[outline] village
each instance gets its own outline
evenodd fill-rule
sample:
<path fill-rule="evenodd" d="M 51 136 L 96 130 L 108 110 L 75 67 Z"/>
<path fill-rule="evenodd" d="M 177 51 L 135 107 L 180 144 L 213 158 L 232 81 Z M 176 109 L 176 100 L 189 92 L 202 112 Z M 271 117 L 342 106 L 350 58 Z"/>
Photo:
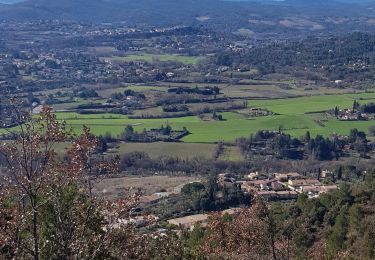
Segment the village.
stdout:
<path fill-rule="evenodd" d="M 320 196 L 321 194 L 338 189 L 338 185 L 329 184 L 325 184 L 324 180 L 332 176 L 332 172 L 324 169 L 317 178 L 306 177 L 296 172 L 286 173 L 276 173 L 270 178 L 263 174 L 256 172 L 251 173 L 247 176 L 248 180 L 240 182 L 241 188 L 245 191 L 254 194 L 254 196 L 258 196 L 267 201 L 272 201 L 294 199 L 298 198 L 298 194 L 305 194 L 310 198 L 315 198 Z"/>
<path fill-rule="evenodd" d="M 264 173 L 254 172 L 249 173 L 243 180 L 237 181 L 235 174 L 223 173 L 218 175 L 218 180 L 219 184 L 226 187 L 235 186 L 241 187 L 242 191 L 269 202 L 296 200 L 300 194 L 305 194 L 309 199 L 316 198 L 325 193 L 333 191 L 338 189 L 338 186 L 334 184 L 326 184 L 333 173 L 328 170 L 323 170 L 318 174 L 318 178 L 307 177 L 297 172 L 283 173 L 276 173 L 269 175 Z M 209 213 L 202 213 L 168 220 L 167 222 L 171 225 L 181 228 L 192 229 L 197 225 L 204 226 L 206 225 L 210 215 Z M 221 215 L 227 215 L 232 216 L 238 214 L 242 208 L 236 207 L 221 211 Z"/>

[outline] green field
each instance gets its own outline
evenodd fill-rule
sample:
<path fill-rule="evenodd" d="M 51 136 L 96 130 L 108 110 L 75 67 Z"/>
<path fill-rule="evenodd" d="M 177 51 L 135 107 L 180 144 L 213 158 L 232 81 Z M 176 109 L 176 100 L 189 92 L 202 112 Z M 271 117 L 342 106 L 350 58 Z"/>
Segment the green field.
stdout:
<path fill-rule="evenodd" d="M 77 129 L 81 128 L 82 124 L 89 126 L 94 134 L 101 134 L 110 133 L 113 135 L 118 135 L 122 132 L 126 125 L 133 125 L 136 130 L 140 131 L 144 129 L 156 128 L 169 123 L 174 129 L 181 129 L 186 126 L 191 133 L 182 140 L 189 143 L 202 142 L 233 141 L 237 138 L 243 136 L 248 136 L 264 129 L 272 130 L 276 130 L 281 126 L 284 131 L 296 137 L 302 136 L 306 131 L 310 131 L 312 135 L 321 134 L 329 137 L 332 133 L 348 134 L 351 128 L 356 128 L 367 132 L 369 126 L 375 125 L 375 121 L 363 121 L 349 122 L 339 121 L 332 117 L 321 116 L 314 114 L 304 114 L 331 109 L 336 105 L 342 108 L 351 108 L 354 99 L 358 99 L 361 102 L 366 102 L 375 101 L 375 93 L 363 93 L 361 94 L 329 95 L 286 99 L 249 101 L 250 106 L 266 108 L 274 112 L 280 114 L 265 117 L 249 118 L 238 113 L 230 112 L 222 113 L 225 121 L 201 121 L 198 117 L 192 116 L 188 117 L 164 119 L 129 119 L 125 116 L 108 114 L 102 115 L 80 115 L 73 113 L 59 113 L 58 117 L 67 121 L 73 128 Z M 324 127 L 315 121 L 320 119 Z"/>
<path fill-rule="evenodd" d="M 136 130 L 141 131 L 144 129 L 157 128 L 164 124 L 169 124 L 176 129 L 181 129 L 185 126 L 192 133 L 184 138 L 183 141 L 192 143 L 197 142 L 215 142 L 220 140 L 229 141 L 233 141 L 237 138 L 243 136 L 247 136 L 263 129 L 276 130 L 281 126 L 287 132 L 297 137 L 302 136 L 306 131 L 310 131 L 313 135 L 320 134 L 328 136 L 335 132 L 342 134 L 347 134 L 351 128 L 357 128 L 363 131 L 367 131 L 368 127 L 375 124 L 373 121 L 345 122 L 338 121 L 332 118 L 325 122 L 325 128 L 315 122 L 313 117 L 308 115 L 280 115 L 261 117 L 254 119 L 247 119 L 240 114 L 227 112 L 229 113 L 221 113 L 226 121 L 201 121 L 197 116 L 167 119 L 128 119 L 124 116 L 112 115 L 86 115 L 82 116 L 74 113 L 64 113 L 63 116 L 59 115 L 59 118 L 64 119 L 76 130 L 80 130 L 82 125 L 90 127 L 93 133 L 99 135 L 109 133 L 116 136 L 122 132 L 126 125 L 133 125 Z"/>
<path fill-rule="evenodd" d="M 220 113 L 224 116 L 224 121 L 203 121 L 195 116 L 184 117 L 180 118 L 158 119 L 130 119 L 126 116 L 113 114 L 83 115 L 71 112 L 63 113 L 56 113 L 59 119 L 64 120 L 76 130 L 79 131 L 83 125 L 90 127 L 93 133 L 99 135 L 110 133 L 115 136 L 121 134 L 127 125 L 132 125 L 136 130 L 141 131 L 144 129 L 158 128 L 162 125 L 170 124 L 176 130 L 186 127 L 191 133 L 182 140 L 191 143 L 213 143 L 221 140 L 226 141 L 234 141 L 236 138 L 253 134 L 260 130 L 276 130 L 281 126 L 284 131 L 296 137 L 302 136 L 306 131 L 310 131 L 312 135 L 321 134 L 325 136 L 329 136 L 336 133 L 345 135 L 349 133 L 350 129 L 357 128 L 362 131 L 368 132 L 369 126 L 375 125 L 375 121 L 339 121 L 332 117 L 321 114 L 304 114 L 330 109 L 336 106 L 343 108 L 351 108 L 354 99 L 358 99 L 360 103 L 366 103 L 371 101 L 375 101 L 375 93 L 364 93 L 362 94 L 328 95 L 297 98 L 270 100 L 257 100 L 249 101 L 250 106 L 266 108 L 274 112 L 280 114 L 265 117 L 251 118 L 236 112 L 230 112 Z M 318 119 L 321 123 L 316 123 Z"/>
<path fill-rule="evenodd" d="M 151 158 L 155 159 L 160 156 L 177 157 L 181 159 L 191 159 L 197 157 L 208 159 L 212 159 L 216 145 L 217 144 L 201 143 L 182 143 L 167 142 L 145 143 L 126 143 L 122 142 L 117 150 L 118 154 L 124 154 L 136 151 L 141 152 L 146 152 Z M 225 146 L 223 154 L 219 158 L 220 160 L 233 161 L 239 161 L 243 159 L 240 151 L 238 147 Z"/>
<path fill-rule="evenodd" d="M 117 61 L 124 61 L 128 62 L 133 61 L 143 61 L 147 62 L 160 61 L 165 62 L 170 61 L 174 61 L 183 63 L 189 65 L 193 65 L 197 63 L 199 61 L 203 59 L 203 57 L 195 56 L 183 56 L 179 55 L 159 54 L 132 54 L 134 55 L 120 56 L 115 56 L 111 57 L 112 60 Z"/>
<path fill-rule="evenodd" d="M 328 95 L 311 96 L 296 98 L 285 99 L 267 100 L 253 100 L 249 101 L 249 107 L 259 107 L 266 108 L 276 113 L 292 115 L 323 111 L 327 110 L 332 109 L 336 106 L 340 108 L 351 108 L 355 99 L 360 103 L 364 103 L 375 102 L 375 93 L 361 93 L 359 94 Z"/>
<path fill-rule="evenodd" d="M 214 150 L 216 146 L 215 144 L 183 143 L 155 142 L 157 143 L 121 143 L 121 144 L 118 150 L 119 154 L 123 154 L 136 151 L 141 152 L 146 152 L 154 159 L 160 156 L 166 156 L 177 157 L 182 159 L 198 157 L 202 157 L 207 159 L 211 159 L 213 155 Z"/>

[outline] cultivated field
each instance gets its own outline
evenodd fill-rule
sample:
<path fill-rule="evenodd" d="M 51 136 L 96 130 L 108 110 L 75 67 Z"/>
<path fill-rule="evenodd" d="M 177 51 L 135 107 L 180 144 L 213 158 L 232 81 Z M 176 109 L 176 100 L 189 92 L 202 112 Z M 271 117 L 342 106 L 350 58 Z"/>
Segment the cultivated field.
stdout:
<path fill-rule="evenodd" d="M 144 129 L 158 128 L 162 125 L 170 124 L 174 129 L 181 129 L 185 126 L 192 133 L 185 137 L 182 141 L 193 143 L 199 142 L 210 143 L 220 141 L 234 141 L 236 138 L 253 134 L 260 130 L 276 130 L 280 127 L 286 132 L 298 137 L 303 135 L 306 131 L 310 131 L 313 135 L 320 134 L 328 136 L 334 133 L 344 134 L 348 134 L 351 128 L 357 128 L 363 131 L 368 131 L 368 127 L 374 125 L 375 121 L 339 121 L 332 117 L 321 114 L 313 114 L 315 113 L 331 109 L 338 105 L 341 108 L 350 108 L 354 100 L 356 99 L 363 103 L 375 101 L 375 93 L 364 93 L 360 94 L 327 95 L 285 99 L 267 100 L 249 100 L 249 106 L 265 108 L 278 114 L 262 117 L 250 118 L 245 115 L 234 112 L 228 112 L 222 113 L 224 121 L 203 121 L 195 116 L 184 117 L 180 118 L 158 119 L 128 119 L 127 116 L 110 114 L 96 115 L 81 115 L 74 113 L 58 113 L 58 117 L 67 121 L 73 128 L 78 129 L 85 125 L 89 126 L 94 134 L 102 135 L 109 133 L 116 136 L 122 133 L 126 125 L 132 125 L 136 130 L 141 131 Z"/>
<path fill-rule="evenodd" d="M 333 117 L 320 112 L 332 109 L 336 106 L 343 108 L 351 108 L 354 100 L 358 100 L 359 103 L 363 104 L 371 102 L 375 102 L 375 93 L 352 93 L 350 94 L 339 94 L 312 96 L 308 96 L 293 98 L 265 99 L 249 99 L 248 102 L 250 108 L 254 107 L 267 109 L 275 113 L 274 115 L 259 117 L 251 117 L 238 111 L 227 112 L 221 113 L 224 119 L 223 121 L 203 121 L 196 116 L 191 116 L 178 118 L 158 119 L 129 119 L 126 115 L 110 114 L 105 114 L 83 115 L 72 112 L 61 112 L 57 113 L 58 118 L 65 121 L 74 129 L 78 131 L 85 125 L 91 128 L 93 134 L 102 135 L 109 133 L 115 136 L 120 135 L 127 125 L 131 125 L 138 131 L 145 129 L 158 128 L 162 125 L 171 125 L 174 129 L 181 130 L 184 126 L 192 133 L 182 139 L 184 142 L 193 143 L 212 143 L 220 141 L 233 141 L 239 137 L 248 136 L 255 133 L 260 130 L 276 130 L 280 127 L 286 132 L 296 137 L 302 136 L 306 131 L 310 131 L 312 135 L 321 134 L 325 136 L 329 136 L 334 133 L 344 134 L 348 134 L 351 128 L 356 128 L 367 132 L 369 127 L 375 125 L 375 121 L 339 121 Z M 140 91 L 152 91 L 158 89 L 166 89 L 165 87 L 151 86 L 130 86 L 129 88 Z M 146 110 L 135 111 L 135 115 L 140 115 L 144 113 L 158 114 L 162 112 L 160 106 Z M 88 100 L 79 100 L 74 103 L 69 103 L 70 107 L 89 102 Z M 104 90 L 102 91 L 109 91 L 105 94 L 109 95 L 115 91 L 119 91 L 118 87 L 117 89 Z M 201 104 L 189 105 L 191 109 L 205 106 Z M 68 104 L 58 104 L 58 108 L 63 109 Z M 0 132 L 7 132 L 3 128 Z M 203 149 L 207 154 L 211 153 Z"/>
<path fill-rule="evenodd" d="M 276 113 L 285 115 L 288 114 L 300 114 L 316 112 L 324 111 L 332 109 L 336 106 L 340 108 L 351 108 L 353 104 L 354 100 L 356 100 L 360 103 L 364 103 L 375 102 L 375 93 L 361 93 L 357 94 L 328 95 L 311 96 L 307 96 L 303 97 L 286 99 L 266 100 L 249 100 L 249 106 L 253 107 L 257 107 L 266 108 Z"/>
<path fill-rule="evenodd" d="M 110 60 L 123 62 L 124 61 L 128 62 L 133 61 L 142 61 L 149 62 L 160 61 L 164 62 L 171 61 L 180 62 L 189 65 L 193 65 L 197 63 L 199 61 L 203 59 L 203 57 L 193 56 L 170 55 L 166 54 L 146 54 L 142 53 L 140 54 L 136 54 L 124 56 L 114 56 L 109 59 L 112 59 Z"/>

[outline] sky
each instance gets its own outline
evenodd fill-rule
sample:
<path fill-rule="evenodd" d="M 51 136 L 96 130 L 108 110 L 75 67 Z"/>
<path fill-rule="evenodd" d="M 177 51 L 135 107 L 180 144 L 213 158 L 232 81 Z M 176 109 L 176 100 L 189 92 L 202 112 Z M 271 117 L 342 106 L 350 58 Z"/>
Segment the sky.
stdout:
<path fill-rule="evenodd" d="M 339 2 L 354 3 L 362 3 L 375 2 L 375 0 L 334 0 Z M 277 1 L 281 2 L 286 0 L 228 0 L 231 1 L 253 1 L 264 2 Z M 11 3 L 15 3 L 25 1 L 27 0 L 0 0 L 0 3 L 4 3 L 8 4 Z M 63 1 L 65 0 L 61 0 L 59 1 Z M 307 1 L 305 0 L 304 0 L 305 2 Z M 315 1 L 313 0 L 312 0 L 310 1 Z M 326 1 L 331 1 L 329 0 L 328 0 Z"/>

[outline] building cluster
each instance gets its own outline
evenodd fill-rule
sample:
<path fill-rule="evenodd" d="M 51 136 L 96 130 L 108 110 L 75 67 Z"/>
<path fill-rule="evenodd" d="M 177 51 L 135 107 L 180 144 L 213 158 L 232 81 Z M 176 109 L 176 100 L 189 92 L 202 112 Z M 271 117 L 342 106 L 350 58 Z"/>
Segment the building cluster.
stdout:
<path fill-rule="evenodd" d="M 338 120 L 343 121 L 366 121 L 374 118 L 365 113 L 361 113 L 360 111 L 354 111 L 351 109 L 340 109 L 336 112 L 337 114 L 336 116 Z"/>
<path fill-rule="evenodd" d="M 305 194 L 310 198 L 314 198 L 319 196 L 322 194 L 338 189 L 338 185 L 327 185 L 320 181 L 330 177 L 332 173 L 326 170 L 320 173 L 319 180 L 315 178 L 307 177 L 295 172 L 285 173 L 275 173 L 271 175 L 262 174 L 258 172 L 254 172 L 249 174 L 244 181 L 237 181 L 233 175 L 229 174 L 220 174 L 218 181 L 224 185 L 240 185 L 241 189 L 256 196 L 258 196 L 266 200 L 272 201 L 296 199 L 299 194 Z"/>
<path fill-rule="evenodd" d="M 305 194 L 310 198 L 315 198 L 325 193 L 338 189 L 337 185 L 326 185 L 320 181 L 330 177 L 332 173 L 328 170 L 324 170 L 320 174 L 319 180 L 315 178 L 308 178 L 296 172 L 282 173 L 275 173 L 271 175 L 268 175 L 257 172 L 253 172 L 247 175 L 243 181 L 238 181 L 235 174 L 223 173 L 218 175 L 218 183 L 226 187 L 237 186 L 246 192 L 250 193 L 267 201 L 277 201 L 297 199 L 299 194 Z M 179 218 L 171 219 L 167 221 L 169 224 L 189 229 L 198 224 L 202 226 L 206 225 L 210 214 L 197 214 Z M 236 215 L 240 210 L 240 208 L 232 208 L 221 212 L 223 214 Z"/>

